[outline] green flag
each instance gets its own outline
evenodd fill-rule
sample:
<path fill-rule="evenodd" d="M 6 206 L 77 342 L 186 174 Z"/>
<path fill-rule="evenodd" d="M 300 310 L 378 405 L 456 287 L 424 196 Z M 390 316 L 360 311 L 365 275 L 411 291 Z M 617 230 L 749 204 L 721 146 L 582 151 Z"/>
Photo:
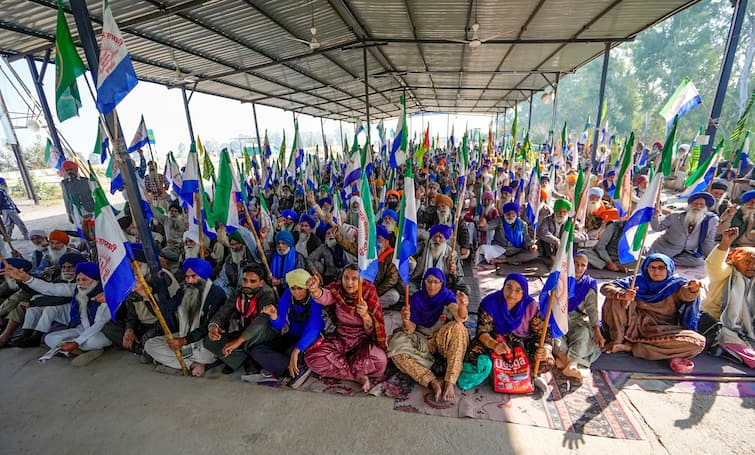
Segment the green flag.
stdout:
<path fill-rule="evenodd" d="M 678 116 L 675 116 L 672 126 L 665 141 L 661 154 L 661 161 L 659 165 L 658 170 L 663 173 L 666 178 L 672 174 L 672 167 L 675 137 L 678 121 Z"/>
<path fill-rule="evenodd" d="M 85 73 L 85 67 L 77 52 L 70 33 L 60 0 L 58 0 L 57 24 L 55 41 L 56 99 L 56 109 L 58 118 L 61 122 L 78 115 L 78 110 L 82 105 L 75 78 Z"/>
<path fill-rule="evenodd" d="M 512 142 L 511 140 L 512 146 L 512 156 L 513 154 L 513 149 L 515 148 L 517 141 L 516 132 L 517 134 L 518 115 L 518 111 L 515 107 L 515 110 L 514 117 L 511 130 Z"/>
<path fill-rule="evenodd" d="M 630 172 L 630 168 L 633 156 L 633 148 L 635 137 L 633 132 L 631 132 L 629 139 L 625 142 L 621 158 L 620 168 L 616 182 L 616 187 L 614 191 L 613 199 L 617 200 L 620 199 L 622 186 L 624 181 L 625 175 Z"/>

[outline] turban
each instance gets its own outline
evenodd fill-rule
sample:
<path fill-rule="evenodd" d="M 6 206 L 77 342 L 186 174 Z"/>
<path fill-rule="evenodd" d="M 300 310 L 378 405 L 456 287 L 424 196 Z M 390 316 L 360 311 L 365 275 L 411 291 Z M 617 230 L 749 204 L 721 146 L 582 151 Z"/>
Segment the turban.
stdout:
<path fill-rule="evenodd" d="M 82 274 L 91 279 L 96 281 L 100 281 L 100 275 L 99 266 L 92 262 L 81 262 L 75 266 L 75 274 L 77 275 Z"/>
<path fill-rule="evenodd" d="M 189 269 L 190 269 L 203 280 L 207 280 L 212 274 L 212 265 L 206 260 L 199 258 L 189 258 L 184 260 L 183 268 L 184 273 L 187 273 Z"/>
<path fill-rule="evenodd" d="M 502 192 L 505 192 L 513 194 L 514 191 L 512 186 L 503 186 L 501 189 Z"/>
<path fill-rule="evenodd" d="M 317 214 L 317 212 L 315 208 L 310 208 L 309 212 L 307 213 L 311 216 L 313 216 Z"/>
<path fill-rule="evenodd" d="M 70 264 L 75 266 L 81 263 L 86 262 L 86 258 L 82 255 L 78 253 L 70 252 L 71 253 L 66 253 L 61 256 L 57 264 L 61 267 L 65 264 Z"/>
<path fill-rule="evenodd" d="M 494 198 L 494 197 L 493 193 L 489 191 L 486 191 L 482 193 L 482 200 L 493 200 Z"/>
<path fill-rule="evenodd" d="M 595 188 L 591 188 L 588 193 L 589 196 L 597 196 L 598 198 L 602 198 L 604 194 L 604 192 L 601 188 L 593 187 Z"/>
<path fill-rule="evenodd" d="M 445 195 L 439 194 L 438 193 L 435 197 L 435 202 L 436 206 L 439 205 L 444 205 L 448 207 L 453 207 L 453 202 L 451 198 Z"/>
<path fill-rule="evenodd" d="M 299 224 L 304 223 L 309 224 L 310 228 L 314 228 L 316 224 L 316 223 L 313 217 L 307 214 L 302 214 L 302 215 L 299 220 Z"/>
<path fill-rule="evenodd" d="M 743 204 L 744 204 L 755 198 L 755 190 L 751 190 L 746 192 L 741 196 L 741 200 Z"/>
<path fill-rule="evenodd" d="M 68 160 L 65 160 L 61 165 L 61 166 L 64 171 L 73 170 L 78 172 L 78 165 L 72 161 Z"/>
<path fill-rule="evenodd" d="M 706 192 L 698 192 L 691 195 L 688 199 L 688 203 L 691 203 L 696 200 L 700 199 L 704 200 L 708 208 L 712 207 L 715 203 L 715 199 L 710 193 Z"/>
<path fill-rule="evenodd" d="M 47 238 L 47 232 L 43 230 L 39 229 L 34 229 L 29 231 L 29 237 L 39 236 L 42 237 Z"/>
<path fill-rule="evenodd" d="M 7 261 L 10 266 L 14 268 L 22 270 L 26 272 L 30 272 L 33 266 L 31 262 L 25 259 L 21 258 L 8 258 Z"/>
<path fill-rule="evenodd" d="M 514 202 L 510 202 L 503 205 L 503 213 L 505 214 L 511 211 L 517 212 L 517 216 L 518 215 L 520 211 L 520 205 Z"/>
<path fill-rule="evenodd" d="M 382 225 L 377 225 L 376 228 L 376 235 L 377 237 L 381 237 L 385 239 L 389 239 L 389 233 L 386 227 Z"/>
<path fill-rule="evenodd" d="M 616 171 L 614 170 L 612 170 L 606 173 L 606 177 L 614 177 L 616 175 Z"/>
<path fill-rule="evenodd" d="M 320 191 L 324 191 L 329 192 L 330 190 L 330 186 L 325 184 L 321 184 L 319 188 Z"/>
<path fill-rule="evenodd" d="M 690 149 L 690 145 L 688 144 L 681 144 L 679 147 L 680 150 L 683 150 L 681 149 L 688 151 Z"/>
<path fill-rule="evenodd" d="M 312 276 L 309 272 L 304 269 L 300 268 L 299 269 L 295 269 L 289 272 L 285 276 L 285 280 L 289 287 L 296 287 L 300 288 L 307 289 L 307 282 Z"/>
<path fill-rule="evenodd" d="M 436 234 L 440 234 L 447 240 L 452 236 L 452 230 L 450 226 L 438 224 L 429 229 L 429 234 L 430 238 L 434 237 Z"/>
<path fill-rule="evenodd" d="M 376 178 L 374 182 L 376 186 L 378 186 L 382 187 L 384 185 L 384 181 L 383 180 L 378 178 L 377 180 Z"/>
<path fill-rule="evenodd" d="M 198 232 L 188 230 L 184 232 L 182 239 L 185 243 L 186 240 L 191 240 L 197 243 L 199 242 L 198 233 Z"/>
<path fill-rule="evenodd" d="M 304 190 L 301 188 L 297 188 L 294 193 L 295 195 L 299 195 L 303 196 L 304 194 Z"/>
<path fill-rule="evenodd" d="M 289 247 L 293 247 L 295 243 L 294 238 L 292 233 L 288 231 L 279 231 L 275 236 L 275 243 L 282 242 L 289 246 Z"/>
<path fill-rule="evenodd" d="M 570 183 L 576 183 L 578 178 L 578 176 L 573 174 L 568 176 L 567 177 L 567 182 Z"/>
<path fill-rule="evenodd" d="M 396 198 L 400 198 L 400 195 L 398 191 L 394 190 L 389 190 L 386 194 L 386 198 L 391 196 L 395 196 Z"/>
<path fill-rule="evenodd" d="M 70 238 L 68 234 L 63 231 L 59 230 L 54 230 L 50 232 L 49 236 L 49 240 L 54 241 L 52 240 L 57 241 L 66 245 L 69 243 Z"/>
<path fill-rule="evenodd" d="M 726 261 L 728 263 L 734 265 L 738 262 L 745 259 L 751 258 L 755 259 L 755 248 L 751 247 L 738 247 L 730 250 L 727 256 Z"/>
<path fill-rule="evenodd" d="M 637 175 L 634 179 L 634 184 L 637 185 L 638 185 L 642 183 L 647 183 L 648 181 L 649 180 L 647 175 L 641 174 L 639 175 Z"/>
<path fill-rule="evenodd" d="M 126 243 L 127 248 L 131 251 L 133 259 L 139 262 L 147 263 L 146 257 L 142 243 L 130 242 Z"/>
<path fill-rule="evenodd" d="M 560 209 L 564 209 L 567 211 L 571 210 L 571 203 L 568 201 L 564 199 L 559 199 L 555 201 L 554 206 L 554 212 L 560 210 Z"/>
<path fill-rule="evenodd" d="M 545 180 L 550 181 L 550 177 L 546 174 L 547 175 L 542 175 L 540 181 L 541 179 L 541 182 Z"/>
<path fill-rule="evenodd" d="M 396 212 L 394 210 L 390 209 L 385 209 L 383 213 L 383 221 L 387 216 L 395 221 L 398 221 L 398 216 Z"/>
<path fill-rule="evenodd" d="M 330 197 L 321 198 L 318 204 L 321 206 L 322 206 L 325 204 L 332 205 L 332 200 Z"/>
<path fill-rule="evenodd" d="M 235 230 L 234 232 L 229 235 L 228 236 L 228 240 L 231 241 L 232 240 L 243 244 L 244 242 L 243 238 L 239 230 Z"/>
<path fill-rule="evenodd" d="M 659 141 L 655 141 L 652 145 L 653 148 L 659 148 L 659 149 L 663 148 L 663 143 Z"/>
<path fill-rule="evenodd" d="M 719 180 L 715 180 L 711 185 L 711 189 L 716 190 L 721 190 L 728 191 L 728 186 L 726 182 L 724 181 Z"/>
<path fill-rule="evenodd" d="M 290 219 L 295 220 L 299 217 L 298 216 L 296 212 L 290 209 L 288 209 L 282 211 L 281 216 L 284 218 L 292 218 Z"/>

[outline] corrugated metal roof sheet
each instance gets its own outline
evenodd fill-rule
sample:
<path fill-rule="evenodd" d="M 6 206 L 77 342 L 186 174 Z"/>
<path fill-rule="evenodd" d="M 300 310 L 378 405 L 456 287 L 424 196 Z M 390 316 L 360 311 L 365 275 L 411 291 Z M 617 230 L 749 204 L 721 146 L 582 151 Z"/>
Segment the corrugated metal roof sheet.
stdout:
<path fill-rule="evenodd" d="M 549 86 L 541 71 L 552 81 L 557 73 L 568 74 L 602 53 L 606 42 L 620 42 L 631 39 L 644 29 L 694 4 L 699 0 L 486 0 L 472 1 L 440 0 L 285 0 L 265 1 L 241 0 L 120 0 L 111 3 L 115 17 L 124 34 L 139 78 L 171 86 L 179 86 L 242 101 L 252 101 L 318 116 L 347 120 L 365 117 L 365 96 L 363 46 L 367 45 L 368 92 L 372 119 L 398 115 L 400 94 L 408 94 L 407 109 L 492 113 L 526 99 Z M 56 0 L 0 0 L 0 52 L 12 55 L 31 55 L 41 59 L 53 45 L 56 22 Z M 96 34 L 101 30 L 102 2 L 92 1 L 88 5 Z M 479 23 L 478 38 L 491 40 L 474 49 L 458 40 L 471 40 L 473 23 Z M 310 41 L 313 19 L 320 48 L 311 54 L 307 44 L 294 39 Z M 66 0 L 67 20 L 76 43 L 79 37 Z"/>

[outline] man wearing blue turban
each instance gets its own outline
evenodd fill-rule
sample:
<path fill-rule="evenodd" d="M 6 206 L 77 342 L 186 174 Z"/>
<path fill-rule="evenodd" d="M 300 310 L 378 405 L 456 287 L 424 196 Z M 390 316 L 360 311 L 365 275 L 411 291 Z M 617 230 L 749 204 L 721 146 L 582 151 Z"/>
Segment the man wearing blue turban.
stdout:
<path fill-rule="evenodd" d="M 179 349 L 193 376 L 202 376 L 205 371 L 206 365 L 213 363 L 216 359 L 215 355 L 204 347 L 202 341 L 208 334 L 208 326 L 216 312 L 223 304 L 226 298 L 225 293 L 221 287 L 213 283 L 210 277 L 212 273 L 212 265 L 206 260 L 199 258 L 187 258 L 182 265 L 185 276 L 185 281 L 183 287 L 176 295 L 176 299 L 181 302 L 177 310 L 179 331 L 173 334 L 173 339 L 168 341 L 166 336 L 154 337 L 145 342 L 144 352 L 158 363 L 157 371 L 168 373 L 178 372 L 181 367 L 174 352 Z"/>

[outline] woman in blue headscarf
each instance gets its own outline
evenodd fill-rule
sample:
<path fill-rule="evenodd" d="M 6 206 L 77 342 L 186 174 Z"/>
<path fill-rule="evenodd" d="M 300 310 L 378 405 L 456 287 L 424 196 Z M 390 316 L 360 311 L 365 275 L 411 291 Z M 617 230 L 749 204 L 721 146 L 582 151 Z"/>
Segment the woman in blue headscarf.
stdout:
<path fill-rule="evenodd" d="M 588 259 L 584 253 L 578 252 L 574 254 L 575 277 L 576 281 L 573 294 L 568 301 L 568 312 L 569 320 L 568 331 L 565 336 L 554 339 L 554 352 L 556 359 L 556 366 L 561 369 L 564 375 L 578 378 L 588 374 L 590 365 L 598 358 L 605 341 L 600 331 L 600 322 L 597 301 L 597 281 L 587 273 Z"/>
<path fill-rule="evenodd" d="M 699 280 L 688 280 L 674 273 L 675 267 L 672 259 L 663 254 L 655 253 L 648 256 L 641 265 L 641 273 L 636 276 L 635 288 L 630 288 L 632 277 L 623 278 L 602 286 L 601 293 L 607 297 L 602 310 L 603 322 L 608 329 L 609 341 L 604 349 L 606 353 L 623 351 L 630 352 L 637 357 L 653 360 L 679 358 L 693 358 L 705 348 L 705 338 L 696 332 L 700 311 L 700 291 L 702 284 Z"/>
<path fill-rule="evenodd" d="M 395 330 L 388 343 L 387 356 L 392 359 L 397 368 L 412 377 L 417 383 L 433 390 L 436 401 L 453 401 L 455 397 L 454 387 L 458 379 L 469 340 L 469 335 L 464 323 L 467 319 L 467 297 L 463 292 L 455 293 L 447 288 L 445 274 L 439 268 L 430 268 L 425 273 L 421 288 L 411 296 L 410 301 L 402 310 L 403 327 Z M 448 360 L 444 379 L 439 378 L 430 370 L 436 353 Z"/>
<path fill-rule="evenodd" d="M 555 361 L 552 355 L 552 339 L 551 332 L 540 315 L 538 302 L 529 295 L 527 278 L 518 272 L 507 275 L 502 289 L 491 294 L 482 299 L 478 316 L 476 335 L 468 349 L 459 383 L 460 387 L 464 390 L 477 386 L 487 378 L 492 368 L 491 354 L 495 352 L 501 355 L 508 353 L 516 346 L 522 346 L 532 367 L 535 359 L 540 359 L 539 371 L 535 375 L 545 373 L 553 367 Z M 544 345 L 540 348 L 539 343 L 543 329 L 547 331 Z"/>

